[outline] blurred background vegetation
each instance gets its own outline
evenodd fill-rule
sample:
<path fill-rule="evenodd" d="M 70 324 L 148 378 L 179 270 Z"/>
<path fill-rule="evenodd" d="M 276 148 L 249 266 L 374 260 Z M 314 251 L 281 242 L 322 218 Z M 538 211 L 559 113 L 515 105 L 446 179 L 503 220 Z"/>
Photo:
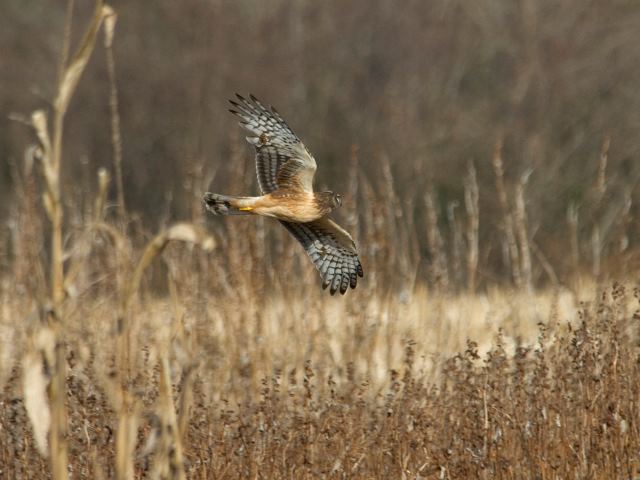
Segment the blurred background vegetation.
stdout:
<path fill-rule="evenodd" d="M 521 0 L 342 1 L 276 0 L 113 2 L 113 9 L 99 2 L 2 0 L 0 7 L 0 281 L 0 474 L 10 478 L 271 478 L 515 478 L 638 478 L 639 318 L 638 164 L 640 7 L 635 1 Z M 344 192 L 345 204 L 335 215 L 358 242 L 366 277 L 344 297 L 328 297 L 301 248 L 276 223 L 260 218 L 205 218 L 200 201 L 206 189 L 233 194 L 257 192 L 253 155 L 225 102 L 235 92 L 251 93 L 276 106 L 318 159 L 317 186 Z M 112 47 L 103 45 L 118 15 Z"/>
<path fill-rule="evenodd" d="M 515 185 L 522 183 L 533 258 L 533 282 L 548 283 L 550 266 L 562 282 L 575 267 L 570 260 L 572 218 L 577 234 L 578 267 L 592 271 L 593 255 L 622 259 L 614 266 L 603 261 L 605 271 L 631 265 L 638 245 L 638 205 L 640 106 L 640 9 L 634 1 L 534 0 L 511 1 L 407 0 L 399 6 L 387 1 L 186 0 L 177 2 L 159 0 L 152 3 L 113 1 L 119 18 L 114 43 L 114 53 L 122 137 L 124 190 L 127 210 L 151 231 L 171 221 L 199 216 L 200 194 L 207 189 L 241 193 L 258 187 L 232 182 L 236 175 L 254 177 L 252 154 L 225 103 L 236 92 L 250 92 L 277 108 L 319 161 L 317 184 L 339 191 L 349 190 L 349 177 L 343 174 L 357 151 L 359 184 L 367 182 L 380 207 L 392 193 L 395 222 L 409 227 L 416 241 L 411 262 L 425 266 L 417 274 L 425 279 L 433 253 L 426 241 L 429 227 L 423 192 L 430 192 L 449 264 L 457 220 L 465 223 L 464 178 L 471 162 L 476 168 L 479 196 L 479 283 L 511 281 L 503 218 L 492 161 L 495 144 L 501 140 L 508 208 L 513 208 Z M 31 130 L 7 117 L 47 107 L 54 95 L 65 20 L 66 2 L 4 0 L 0 9 L 5 27 L 0 32 L 4 52 L 0 60 L 0 219 L 9 219 L 26 146 L 35 142 Z M 68 201 L 80 206 L 93 202 L 97 167 L 113 168 L 107 63 L 104 49 L 96 49 L 72 102 L 66 121 L 63 172 Z M 72 43 L 77 43 L 93 5 L 76 1 Z M 602 147 L 610 138 L 604 190 L 597 189 Z M 354 196 L 340 215 L 354 215 L 364 198 Z M 3 238 L 10 236 L 11 222 L 2 222 Z M 462 228 L 461 243 L 469 240 Z"/>

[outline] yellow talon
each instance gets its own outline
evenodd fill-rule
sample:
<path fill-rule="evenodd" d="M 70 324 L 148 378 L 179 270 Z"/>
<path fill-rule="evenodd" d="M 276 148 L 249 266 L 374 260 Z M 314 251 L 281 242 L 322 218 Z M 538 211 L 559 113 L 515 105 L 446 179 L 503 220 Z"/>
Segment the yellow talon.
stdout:
<path fill-rule="evenodd" d="M 241 211 L 249 211 L 253 210 L 253 207 L 242 207 L 238 209 Z"/>

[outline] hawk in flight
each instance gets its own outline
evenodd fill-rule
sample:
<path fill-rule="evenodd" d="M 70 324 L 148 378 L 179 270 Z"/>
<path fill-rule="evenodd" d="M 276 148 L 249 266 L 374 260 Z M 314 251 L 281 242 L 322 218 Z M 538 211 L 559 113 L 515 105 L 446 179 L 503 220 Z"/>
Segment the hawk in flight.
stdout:
<path fill-rule="evenodd" d="M 203 198 L 206 209 L 216 215 L 260 215 L 276 218 L 300 242 L 321 276 L 323 289 L 329 287 L 332 295 L 339 291 L 343 295 L 349 287 L 356 288 L 358 276 L 363 277 L 363 271 L 354 241 L 348 233 L 328 217 L 329 213 L 342 204 L 341 195 L 332 191 L 314 192 L 313 181 L 317 166 L 314 158 L 296 135 L 273 107 L 266 108 L 252 94 L 248 100 L 237 94 L 237 101 L 229 100 L 234 108 L 229 111 L 240 118 L 240 125 L 248 131 L 247 141 L 255 147 L 257 176 L 262 196 L 254 197 L 228 196 L 207 192 Z"/>

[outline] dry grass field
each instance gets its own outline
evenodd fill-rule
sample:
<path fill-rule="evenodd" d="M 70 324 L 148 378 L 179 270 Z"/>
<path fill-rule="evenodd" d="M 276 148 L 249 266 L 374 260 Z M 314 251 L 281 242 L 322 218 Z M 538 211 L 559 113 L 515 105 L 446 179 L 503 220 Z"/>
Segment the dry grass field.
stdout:
<path fill-rule="evenodd" d="M 505 290 L 486 295 L 433 295 L 418 289 L 404 298 L 367 298 L 366 288 L 345 298 L 331 298 L 304 286 L 297 297 L 274 301 L 252 290 L 213 296 L 206 292 L 207 276 L 200 273 L 195 286 L 188 267 L 185 279 L 172 278 L 171 294 L 159 299 L 149 295 L 133 301 L 123 329 L 117 300 L 106 295 L 81 294 L 64 302 L 64 326 L 57 330 L 35 304 L 6 283 L 2 291 L 0 380 L 3 386 L 0 407 L 0 461 L 4 478 L 50 478 L 53 422 L 61 422 L 70 478 L 312 478 L 634 478 L 639 472 L 638 390 L 640 383 L 638 333 L 640 291 L 617 284 L 597 293 L 591 288 L 578 298 L 567 292 L 519 294 Z M 64 349 L 64 418 L 56 418 L 51 381 L 56 381 L 56 349 Z M 167 251 L 162 256 L 169 269 L 186 261 L 184 253 Z M 216 252 L 188 252 L 202 260 Z"/>
<path fill-rule="evenodd" d="M 69 2 L 57 83 L 49 106 L 28 114 L 11 112 L 11 121 L 30 132 L 23 160 L 5 162 L 11 186 L 0 230 L 0 478 L 13 479 L 434 479 L 640 479 L 640 288 L 636 278 L 640 264 L 632 180 L 622 196 L 611 194 L 624 176 L 610 170 L 610 136 L 603 135 L 585 202 L 567 205 L 567 218 L 549 235 L 530 205 L 546 195 L 528 188 L 529 169 L 515 181 L 506 174 L 502 135 L 482 166 L 469 162 L 458 180 L 459 202 L 445 202 L 430 180 L 424 187 L 395 177 L 392 159 L 380 155 L 378 176 L 365 174 L 361 149 L 354 144 L 340 180 L 345 187 L 345 205 L 337 215 L 359 244 L 365 276 L 357 289 L 336 298 L 321 290 L 317 276 L 301 249 L 277 224 L 254 218 L 205 218 L 200 198 L 217 174 L 196 161 L 182 180 L 185 219 L 175 223 L 164 202 L 155 213 L 159 226 L 153 230 L 137 210 L 124 205 L 128 179 L 123 173 L 121 114 L 112 46 L 116 13 L 101 1 L 76 42 L 70 25 L 75 2 Z M 64 129 L 71 101 L 96 49 L 105 50 L 112 167 L 87 172 L 87 183 L 64 177 L 75 138 Z M 228 191 L 250 191 L 254 186 L 250 164 L 239 149 L 229 149 L 228 161 L 244 172 L 229 182 Z"/>

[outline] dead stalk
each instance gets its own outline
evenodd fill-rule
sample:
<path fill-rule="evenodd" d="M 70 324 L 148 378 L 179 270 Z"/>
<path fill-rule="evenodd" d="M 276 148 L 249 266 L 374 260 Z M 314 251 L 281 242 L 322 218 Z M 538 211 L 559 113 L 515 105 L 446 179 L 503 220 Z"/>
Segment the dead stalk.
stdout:
<path fill-rule="evenodd" d="M 559 280 L 551 263 L 544 254 L 534 241 L 531 241 L 530 244 L 531 249 L 547 275 L 550 281 L 554 288 L 559 288 L 560 284 Z"/>
<path fill-rule="evenodd" d="M 443 240 L 438 225 L 438 219 L 434 200 L 433 187 L 429 185 L 424 197 L 427 219 L 427 243 L 432 256 L 431 269 L 432 282 L 438 290 L 447 290 L 449 282 L 447 267 L 447 262 L 444 251 Z"/>
<path fill-rule="evenodd" d="M 117 322 L 118 337 L 116 346 L 117 374 L 117 387 L 122 393 L 122 401 L 119 409 L 121 429 L 117 432 L 117 479 L 122 480 L 133 478 L 133 446 L 131 438 L 137 424 L 137 417 L 138 406 L 128 389 L 132 366 L 132 323 L 130 317 L 131 304 L 137 293 L 145 270 L 172 240 L 195 244 L 207 251 L 211 250 L 215 245 L 213 238 L 205 233 L 201 228 L 185 223 L 179 223 L 161 232 L 147 244 L 122 294 Z M 175 417 L 170 389 L 168 358 L 164 355 L 161 366 L 161 410 L 166 421 L 170 422 L 173 433 L 171 444 L 175 450 L 171 466 L 182 465 L 182 457 L 179 431 Z M 172 478 L 184 478 L 184 473 L 181 466 L 181 474 Z M 169 408 L 173 411 L 170 415 Z"/>
<path fill-rule="evenodd" d="M 567 210 L 567 222 L 569 230 L 570 248 L 571 255 L 572 271 L 577 274 L 578 272 L 580 262 L 579 253 L 578 226 L 578 208 L 574 202 L 571 202 Z"/>
<path fill-rule="evenodd" d="M 63 42 L 60 60 L 58 67 L 58 83 L 61 84 L 68 59 L 71 45 L 72 24 L 73 18 L 73 13 L 75 2 L 74 0 L 68 0 L 67 5 L 65 25 L 63 37 Z"/>
<path fill-rule="evenodd" d="M 606 193 L 607 188 L 606 175 L 606 171 L 608 160 L 608 155 L 610 144 L 610 135 L 605 135 L 601 148 L 599 160 L 598 171 L 596 181 L 594 187 L 594 195 L 595 199 L 593 207 L 594 220 L 591 238 L 592 254 L 592 273 L 599 280 L 601 272 L 601 257 L 603 246 L 603 241 L 602 234 L 600 230 L 600 225 L 599 218 L 602 212 L 602 202 Z"/>
<path fill-rule="evenodd" d="M 504 170 L 502 158 L 503 140 L 501 136 L 496 142 L 492 159 L 492 163 L 496 179 L 496 189 L 503 216 L 502 228 L 504 232 L 504 240 L 507 246 L 508 254 L 507 258 L 514 283 L 519 289 L 522 285 L 522 280 L 521 267 L 513 219 L 509 205 L 504 179 Z"/>
<path fill-rule="evenodd" d="M 476 280 L 478 261 L 478 242 L 479 220 L 479 195 L 475 167 L 471 161 L 468 167 L 468 173 L 464 180 L 465 196 L 465 206 L 467 214 L 467 288 L 470 293 L 475 293 L 476 287 Z"/>
<path fill-rule="evenodd" d="M 124 388 L 118 386 L 121 394 L 121 399 L 120 403 L 117 407 L 118 415 L 118 428 L 116 436 L 116 480 L 130 480 L 134 478 L 134 452 L 137 440 L 139 417 L 139 408 L 138 404 Z"/>
<path fill-rule="evenodd" d="M 113 11 L 109 16 L 105 18 L 105 26 L 104 30 L 105 38 L 104 42 L 106 51 L 107 67 L 110 87 L 109 104 L 111 119 L 111 139 L 113 151 L 114 171 L 115 169 L 117 195 L 118 209 L 120 220 L 123 221 L 126 215 L 126 208 L 124 196 L 123 178 L 122 171 L 122 140 L 121 136 L 118 94 L 115 70 L 115 62 L 113 52 L 113 39 L 117 16 Z"/>
<path fill-rule="evenodd" d="M 528 179 L 529 173 L 525 173 L 517 183 L 515 191 L 515 223 L 521 263 L 520 268 L 522 276 L 522 285 L 528 292 L 532 292 L 532 266 L 531 257 L 527 227 L 527 219 L 524 195 L 524 188 Z"/>
<path fill-rule="evenodd" d="M 65 285 L 63 261 L 62 228 L 63 213 L 61 197 L 60 176 L 64 118 L 69 103 L 93 49 L 97 32 L 108 9 L 99 0 L 96 5 L 93 17 L 80 45 L 68 64 L 66 60 L 72 19 L 68 18 L 65 33 L 58 91 L 54 103 L 54 120 L 52 132 L 53 142 L 50 138 L 46 114 L 42 111 L 36 111 L 32 116 L 32 124 L 40 141 L 41 146 L 39 158 L 45 183 L 44 206 L 51 225 L 50 276 L 50 291 L 51 307 L 48 311 L 47 319 L 52 330 L 55 348 L 55 360 L 50 364 L 51 377 L 48 389 L 48 395 L 51 411 L 51 428 L 49 434 L 49 455 L 52 477 L 57 480 L 66 479 L 68 459 L 67 448 L 67 414 L 65 405 L 66 391 L 66 351 L 64 341 L 64 333 L 62 305 L 65 298 Z M 72 15 L 73 5 L 70 1 L 67 12 Z"/>
<path fill-rule="evenodd" d="M 93 222 L 86 228 L 81 237 L 77 242 L 77 254 L 72 256 L 69 267 L 65 276 L 64 291 L 68 295 L 75 290 L 74 283 L 80 273 L 87 258 L 91 251 L 92 241 L 96 230 L 95 226 L 102 224 L 104 217 L 104 208 L 106 201 L 110 179 L 108 172 L 102 167 L 98 172 L 98 192 L 94 201 Z"/>
<path fill-rule="evenodd" d="M 451 231 L 451 250 L 452 268 L 454 283 L 457 286 L 461 285 L 463 276 L 462 269 L 463 234 L 457 219 L 455 211 L 458 206 L 458 202 L 450 202 L 447 207 L 447 216 L 449 227 Z"/>
<path fill-rule="evenodd" d="M 185 476 L 181 437 L 173 401 L 170 374 L 170 365 L 166 351 L 160 361 L 160 377 L 158 411 L 160 433 L 156 450 L 154 466 L 152 473 L 152 478 L 172 480 L 183 480 Z"/>

